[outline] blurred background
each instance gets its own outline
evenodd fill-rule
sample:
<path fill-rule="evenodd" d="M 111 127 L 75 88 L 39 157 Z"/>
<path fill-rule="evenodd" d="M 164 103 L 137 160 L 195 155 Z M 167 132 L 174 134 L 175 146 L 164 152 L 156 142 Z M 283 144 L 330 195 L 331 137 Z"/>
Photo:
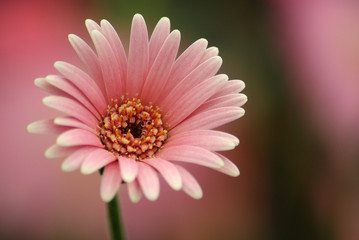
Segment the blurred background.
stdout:
<path fill-rule="evenodd" d="M 228 74 L 231 79 L 243 79 L 247 85 L 244 92 L 248 97 L 245 117 L 223 127 L 241 139 L 240 146 L 226 154 L 240 169 L 241 175 L 236 179 L 202 167 L 188 166 L 203 188 L 204 196 L 202 200 L 193 200 L 182 192 L 174 192 L 162 180 L 160 198 L 154 202 L 143 199 L 137 204 L 130 203 L 125 186 L 120 191 L 120 200 L 127 239 L 232 239 L 255 240 L 278 239 L 329 239 L 352 240 L 359 239 L 359 26 L 359 2 L 351 0 L 298 0 L 190 1 L 158 0 L 154 1 L 138 0 L 127 1 L 113 0 L 68 0 L 56 1 L 34 0 L 0 0 L 0 99 L 1 121 L 0 128 L 2 139 L 0 146 L 0 239 L 106 239 L 108 235 L 105 208 L 99 194 L 100 177 L 96 173 L 85 177 L 79 172 L 65 173 L 60 170 L 60 159 L 45 159 L 44 152 L 55 140 L 54 136 L 28 135 L 25 127 L 33 121 L 55 116 L 56 112 L 42 105 L 41 100 L 46 94 L 32 85 L 35 78 L 56 73 L 52 64 L 59 59 L 81 66 L 67 39 L 67 34 L 73 33 L 89 41 L 84 22 L 87 17 L 99 21 L 105 17 L 114 25 L 127 48 L 131 20 L 134 13 L 140 13 L 145 17 L 150 33 L 161 16 L 170 17 L 172 28 L 182 32 L 181 51 L 203 36 L 209 41 L 209 46 L 217 46 L 224 61 L 220 72 Z"/>

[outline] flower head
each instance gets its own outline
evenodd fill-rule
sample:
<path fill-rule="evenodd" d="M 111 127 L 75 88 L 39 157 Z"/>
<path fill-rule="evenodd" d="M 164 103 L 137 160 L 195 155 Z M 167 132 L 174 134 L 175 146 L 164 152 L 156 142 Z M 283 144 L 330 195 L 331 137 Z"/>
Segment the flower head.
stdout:
<path fill-rule="evenodd" d="M 48 158 L 65 158 L 61 168 L 65 171 L 72 171 L 80 168 L 83 174 L 89 174 L 100 170 L 103 171 L 101 183 L 101 196 L 104 201 L 111 201 L 116 194 L 122 182 L 127 183 L 130 199 L 134 202 L 139 201 L 143 193 L 149 200 L 156 200 L 159 194 L 159 174 L 175 190 L 182 190 L 194 198 L 201 198 L 202 190 L 193 176 L 177 162 L 187 162 L 206 166 L 232 176 L 238 176 L 239 172 L 237 167 L 225 157 L 215 151 L 231 150 L 240 142 L 237 138 L 229 134 L 212 129 L 243 116 L 244 111 L 241 107 L 247 100 L 246 95 L 238 93 L 245 87 L 241 80 L 229 80 L 225 74 L 216 74 L 222 63 L 216 47 L 207 48 L 207 42 L 204 38 L 195 42 L 176 58 L 180 41 L 180 33 L 177 29 L 171 32 L 169 18 L 161 18 L 149 39 L 145 22 L 141 15 L 137 14 L 133 18 L 128 57 L 126 54 L 120 39 L 114 29 L 108 21 L 102 20 L 100 26 L 90 19 L 85 22 L 95 47 L 95 51 L 80 38 L 70 33 L 69 40 L 84 66 L 84 70 L 64 62 L 56 62 L 55 67 L 62 75 L 52 75 L 34 80 L 36 85 L 52 95 L 43 99 L 43 103 L 66 114 L 66 116 L 34 122 L 28 126 L 28 131 L 34 133 L 52 133 L 59 134 L 56 143 L 47 150 L 45 154 Z"/>

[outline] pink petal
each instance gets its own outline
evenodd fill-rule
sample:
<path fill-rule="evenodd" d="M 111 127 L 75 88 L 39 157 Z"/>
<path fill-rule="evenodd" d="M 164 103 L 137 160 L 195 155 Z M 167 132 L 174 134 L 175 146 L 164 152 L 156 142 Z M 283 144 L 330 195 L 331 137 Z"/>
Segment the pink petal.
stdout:
<path fill-rule="evenodd" d="M 181 123 L 171 130 L 171 134 L 176 134 L 180 132 L 193 130 L 196 129 L 200 130 L 201 129 L 212 129 L 225 124 L 229 122 L 233 121 L 243 116 L 245 111 L 241 108 L 235 107 L 224 107 L 222 108 L 213 109 L 206 111 L 202 112 L 198 114 L 187 119 Z"/>
<path fill-rule="evenodd" d="M 109 102 L 112 99 L 117 99 L 124 94 L 124 85 L 122 84 L 123 80 L 120 79 L 121 75 L 120 70 L 120 66 L 111 47 L 109 43 L 102 33 L 96 30 L 91 32 L 91 37 L 94 43 L 98 56 L 102 71 L 103 78 Z"/>
<path fill-rule="evenodd" d="M 153 66 L 152 65 L 156 58 L 158 53 L 170 32 L 170 20 L 166 17 L 162 17 L 157 24 L 151 36 L 151 38 L 149 44 L 149 66 Z"/>
<path fill-rule="evenodd" d="M 202 198 L 203 194 L 202 190 L 200 186 L 194 177 L 186 170 L 182 167 L 178 165 L 176 165 L 176 167 L 181 175 L 183 183 L 183 188 L 182 186 L 183 191 L 193 198 L 195 199 L 199 199 Z"/>
<path fill-rule="evenodd" d="M 41 89 L 51 94 L 56 95 L 63 96 L 67 96 L 69 95 L 65 93 L 61 90 L 53 86 L 47 82 L 45 78 L 38 78 L 34 80 L 34 84 Z"/>
<path fill-rule="evenodd" d="M 134 203 L 136 203 L 140 200 L 142 196 L 142 192 L 139 184 L 137 178 L 136 180 L 131 182 L 127 183 L 128 192 L 130 200 Z"/>
<path fill-rule="evenodd" d="M 116 31 L 110 23 L 106 20 L 102 20 L 101 23 L 102 32 L 110 44 L 112 49 L 115 54 L 115 56 L 119 65 L 120 73 L 120 78 L 122 82 L 123 87 L 125 86 L 125 82 L 127 71 L 127 59 L 125 51 L 122 43 Z"/>
<path fill-rule="evenodd" d="M 245 87 L 245 85 L 243 81 L 239 80 L 228 80 L 225 85 L 217 92 L 211 98 L 211 99 L 226 95 L 231 94 L 237 93 L 242 91 Z"/>
<path fill-rule="evenodd" d="M 160 91 L 166 83 L 176 56 L 178 49 L 180 41 L 180 32 L 175 29 L 168 37 L 164 43 L 157 56 L 150 70 L 143 86 L 142 91 L 141 98 L 146 100 L 147 99 L 151 99 L 147 102 L 156 102 L 156 100 Z"/>
<path fill-rule="evenodd" d="M 67 93 L 74 98 L 84 105 L 97 119 L 101 119 L 101 117 L 97 110 L 94 107 L 77 87 L 75 87 L 72 83 L 67 80 L 55 75 L 51 75 L 53 76 L 47 76 L 46 79 L 47 82 L 56 87 Z"/>
<path fill-rule="evenodd" d="M 84 161 L 81 166 L 81 172 L 84 174 L 90 174 L 96 171 L 97 171 L 108 164 L 118 159 L 115 156 L 107 150 L 98 148 L 85 158 Z"/>
<path fill-rule="evenodd" d="M 97 135 L 93 133 L 86 130 L 80 129 L 73 129 L 68 131 L 61 134 L 57 139 L 57 144 L 61 146 L 79 146 L 88 145 L 102 148 L 103 146 Z"/>
<path fill-rule="evenodd" d="M 119 171 L 118 162 L 113 162 L 105 166 L 103 174 L 101 181 L 100 192 L 101 197 L 104 202 L 109 202 L 114 198 L 118 191 L 119 190 L 122 179 Z"/>
<path fill-rule="evenodd" d="M 130 98 L 134 97 L 139 94 L 147 73 L 148 69 L 148 62 L 149 58 L 148 47 L 148 36 L 146 24 L 144 19 L 140 14 L 136 14 L 133 18 L 131 29 L 130 43 L 129 50 L 127 74 L 127 83 L 126 81 L 127 92 Z"/>
<path fill-rule="evenodd" d="M 212 168 L 219 168 L 224 165 L 223 161 L 218 156 L 211 152 L 203 148 L 198 147 L 189 145 L 176 145 L 174 146 L 166 146 L 158 152 L 157 157 L 170 161 L 176 161 L 187 162 L 204 166 Z"/>
<path fill-rule="evenodd" d="M 222 155 L 217 153 L 218 156 L 223 160 L 224 164 L 224 166 L 220 168 L 216 168 L 215 170 L 233 177 L 235 177 L 239 176 L 240 172 L 236 165 L 227 158 Z"/>
<path fill-rule="evenodd" d="M 66 147 L 60 146 L 56 144 L 48 148 L 45 152 L 45 157 L 48 158 L 61 158 L 66 157 L 79 149 L 79 147 Z"/>
<path fill-rule="evenodd" d="M 156 200 L 158 198 L 160 189 L 159 180 L 158 176 L 155 170 L 151 167 L 144 163 L 140 162 L 139 165 L 139 169 L 138 178 L 139 184 L 146 198 L 152 201 Z"/>
<path fill-rule="evenodd" d="M 58 117 L 54 119 L 54 123 L 57 125 L 65 126 L 75 128 L 80 128 L 91 132 L 95 134 L 97 134 L 98 133 L 94 130 L 96 129 L 91 128 L 85 124 L 81 122 L 74 118 L 70 117 Z"/>
<path fill-rule="evenodd" d="M 150 158 L 143 161 L 146 163 L 150 165 L 158 171 L 172 188 L 175 190 L 180 190 L 182 186 L 182 181 L 181 176 L 178 171 L 176 167 L 171 163 L 165 160 L 158 158 Z"/>
<path fill-rule="evenodd" d="M 61 169 L 66 172 L 68 172 L 76 170 L 79 168 L 87 156 L 91 155 L 92 153 L 98 149 L 97 147 L 85 146 L 80 146 L 82 147 L 77 147 L 77 150 L 74 152 L 64 160 L 61 166 Z"/>
<path fill-rule="evenodd" d="M 197 108 L 203 103 L 212 95 L 225 84 L 228 79 L 227 75 L 221 74 L 212 77 L 202 82 L 186 92 L 180 93 L 184 95 L 178 95 L 173 97 L 170 101 L 171 106 L 170 110 L 166 111 L 165 121 L 168 122 L 169 126 L 172 127 L 176 125 L 188 116 Z"/>
<path fill-rule="evenodd" d="M 176 61 L 173 66 L 169 77 L 167 82 L 165 86 L 159 94 L 160 95 L 159 100 L 163 100 L 167 95 L 170 90 L 171 90 L 183 79 L 191 72 L 193 71 L 198 64 L 208 44 L 207 40 L 203 39 L 200 39 L 195 42 L 182 53 Z"/>
<path fill-rule="evenodd" d="M 181 82 L 177 84 L 175 88 L 170 91 L 165 99 L 161 103 L 161 107 L 164 112 L 168 112 L 172 107 L 173 103 L 177 101 L 187 92 L 195 86 L 200 83 L 213 76 L 219 69 L 222 63 L 222 59 L 219 57 L 213 57 L 200 65 L 194 70 L 185 78 Z"/>
<path fill-rule="evenodd" d="M 234 136 L 223 132 L 211 130 L 193 130 L 186 132 L 180 133 L 170 137 L 166 143 L 166 147 L 184 145 L 191 145 L 199 147 L 204 148 L 210 151 L 222 151 L 234 149 L 239 143 L 239 139 Z"/>
<path fill-rule="evenodd" d="M 211 109 L 226 107 L 240 107 L 244 105 L 247 101 L 247 96 L 243 94 L 233 93 L 235 94 L 230 94 L 222 96 L 215 98 L 210 98 L 192 113 L 191 116 L 193 116 L 201 112 L 210 110 Z"/>
<path fill-rule="evenodd" d="M 94 128 L 98 125 L 98 120 L 81 104 L 74 100 L 65 97 L 55 96 L 48 96 L 43 99 L 43 102 L 45 105 L 60 111 L 64 113 L 74 117 L 91 127 Z"/>
<path fill-rule="evenodd" d="M 27 126 L 27 130 L 29 133 L 38 134 L 59 134 L 70 129 L 72 129 L 71 128 L 63 126 L 59 126 L 55 124 L 53 119 L 48 119 L 50 120 L 40 120 L 32 123 Z"/>
<path fill-rule="evenodd" d="M 55 68 L 76 86 L 84 92 L 88 98 L 100 113 L 106 113 L 107 103 L 104 97 L 103 93 L 95 82 L 84 72 L 80 69 L 70 64 L 63 62 L 58 61 L 54 63 Z"/>
<path fill-rule="evenodd" d="M 200 61 L 200 63 L 204 62 L 213 57 L 218 56 L 219 51 L 217 47 L 211 47 L 207 49 L 206 50 L 203 55 Z"/>
<path fill-rule="evenodd" d="M 89 34 L 91 34 L 92 31 L 96 30 L 101 32 L 102 29 L 101 28 L 96 22 L 90 19 L 86 19 L 85 22 L 85 24 Z"/>
<path fill-rule="evenodd" d="M 126 182 L 131 182 L 137 177 L 138 171 L 138 164 L 136 161 L 136 160 L 124 157 L 118 157 L 121 175 L 123 180 Z"/>
<path fill-rule="evenodd" d="M 96 83 L 103 93 L 104 92 L 105 92 L 104 82 L 103 82 L 101 69 L 100 66 L 99 61 L 96 54 L 95 53 L 87 43 L 77 36 L 73 34 L 70 34 L 68 38 L 70 43 L 77 54 L 80 60 L 83 64 L 87 71 L 87 72 L 91 78 L 95 80 Z"/>

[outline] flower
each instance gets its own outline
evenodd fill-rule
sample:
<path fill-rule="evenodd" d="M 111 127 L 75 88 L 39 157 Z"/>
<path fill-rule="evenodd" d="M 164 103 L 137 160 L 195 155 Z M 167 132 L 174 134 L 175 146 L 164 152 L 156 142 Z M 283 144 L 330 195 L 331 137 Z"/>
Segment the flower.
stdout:
<path fill-rule="evenodd" d="M 32 123 L 28 127 L 29 133 L 52 133 L 59 134 L 55 144 L 46 151 L 45 156 L 49 158 L 65 158 L 61 168 L 65 171 L 72 171 L 80 168 L 83 174 L 90 174 L 98 171 L 102 172 L 100 192 L 102 199 L 106 202 L 113 200 L 122 182 L 127 183 L 129 196 L 132 202 L 139 201 L 143 193 L 148 200 L 155 200 L 159 196 L 159 174 L 175 190 L 182 190 L 195 199 L 202 198 L 202 191 L 197 181 L 187 170 L 174 162 L 188 162 L 209 167 L 231 176 L 239 176 L 239 170 L 230 160 L 215 151 L 232 150 L 239 142 L 238 138 L 226 133 L 212 129 L 243 116 L 244 111 L 241 107 L 247 100 L 246 95 L 238 93 L 245 87 L 241 80 L 229 80 L 226 74 L 216 74 L 222 63 L 216 47 L 207 48 L 207 41 L 201 38 L 188 48 L 176 59 L 180 41 L 180 32 L 176 29 L 171 32 L 169 19 L 164 17 L 157 24 L 149 41 L 145 21 L 141 15 L 135 14 L 132 24 L 128 57 L 116 32 L 108 21 L 102 20 L 100 26 L 91 20 L 86 20 L 86 25 L 94 45 L 96 52 L 77 36 L 70 34 L 68 39 L 84 66 L 84 70 L 65 62 L 57 62 L 53 65 L 61 74 L 35 79 L 35 85 L 51 94 L 43 99 L 43 104 L 67 114 L 66 116 Z"/>

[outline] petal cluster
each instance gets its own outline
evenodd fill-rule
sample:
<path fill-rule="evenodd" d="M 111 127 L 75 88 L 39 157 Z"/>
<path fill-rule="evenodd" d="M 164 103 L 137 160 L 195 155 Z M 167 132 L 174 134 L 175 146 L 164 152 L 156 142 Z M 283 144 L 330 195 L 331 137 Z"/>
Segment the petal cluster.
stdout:
<path fill-rule="evenodd" d="M 76 35 L 70 34 L 68 39 L 83 65 L 83 69 L 65 62 L 56 62 L 54 66 L 60 74 L 36 79 L 34 84 L 51 94 L 42 100 L 45 105 L 60 111 L 66 115 L 54 119 L 37 121 L 27 126 L 30 133 L 48 133 L 59 134 L 56 143 L 46 151 L 45 156 L 49 158 L 65 158 L 61 166 L 65 172 L 80 169 L 83 174 L 90 174 L 102 170 L 102 176 L 100 192 L 103 200 L 107 202 L 113 199 L 122 183 L 126 183 L 130 199 L 134 202 L 138 202 L 143 194 L 149 200 L 157 200 L 160 190 L 159 178 L 160 176 L 175 190 L 182 190 L 195 199 L 202 198 L 202 190 L 195 178 L 179 164 L 186 162 L 202 165 L 231 176 L 239 176 L 239 170 L 232 162 L 216 151 L 231 150 L 239 144 L 239 140 L 233 135 L 212 129 L 244 116 L 243 104 L 247 101 L 247 97 L 240 93 L 246 85 L 240 80 L 229 80 L 226 74 L 217 74 L 222 62 L 215 47 L 208 47 L 206 39 L 199 39 L 179 55 L 180 33 L 177 29 L 170 32 L 170 23 L 168 17 L 160 19 L 149 39 L 146 24 L 142 16 L 137 13 L 133 19 L 131 30 L 129 49 L 127 54 L 117 33 L 108 21 L 102 20 L 100 25 L 91 20 L 86 20 L 86 26 L 93 42 L 94 49 Z"/>

